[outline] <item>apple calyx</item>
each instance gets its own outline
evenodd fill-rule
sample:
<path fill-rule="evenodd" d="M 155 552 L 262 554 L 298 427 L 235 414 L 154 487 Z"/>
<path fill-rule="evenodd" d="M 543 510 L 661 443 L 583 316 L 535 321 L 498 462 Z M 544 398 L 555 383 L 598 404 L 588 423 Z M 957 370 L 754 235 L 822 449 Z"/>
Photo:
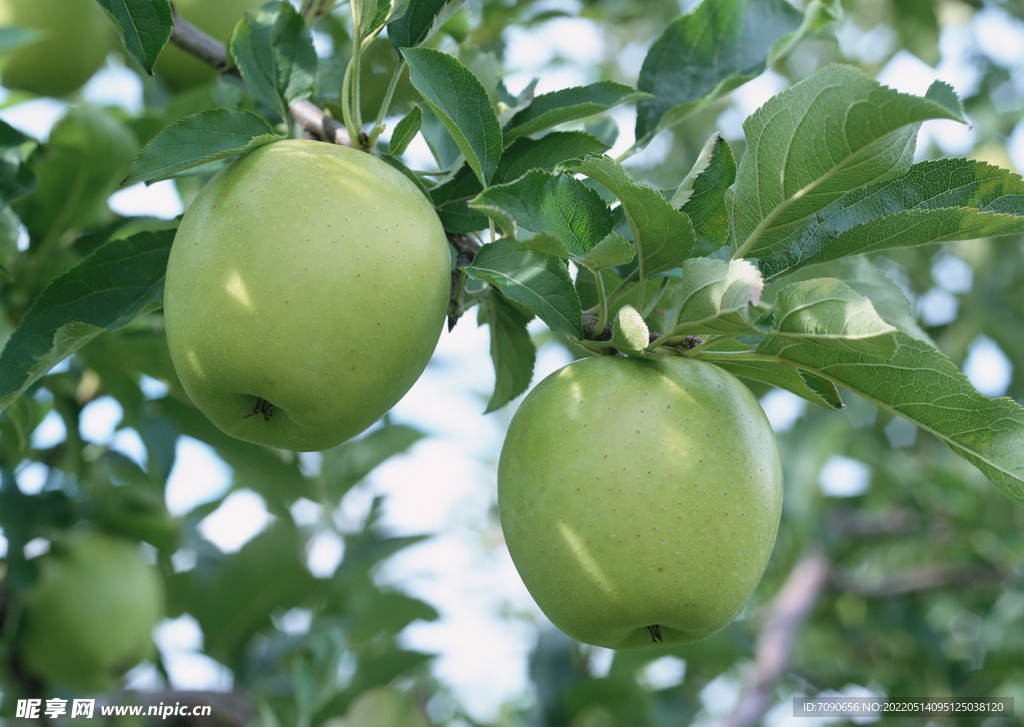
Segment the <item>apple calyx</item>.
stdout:
<path fill-rule="evenodd" d="M 658 624 L 654 624 L 646 627 L 651 635 L 652 643 L 663 643 L 663 638 Z"/>
<path fill-rule="evenodd" d="M 260 397 L 255 397 L 256 399 L 253 410 L 243 416 L 242 419 L 247 419 L 255 415 L 259 414 L 263 416 L 264 421 L 269 421 L 274 412 L 273 404 L 266 400 Z"/>

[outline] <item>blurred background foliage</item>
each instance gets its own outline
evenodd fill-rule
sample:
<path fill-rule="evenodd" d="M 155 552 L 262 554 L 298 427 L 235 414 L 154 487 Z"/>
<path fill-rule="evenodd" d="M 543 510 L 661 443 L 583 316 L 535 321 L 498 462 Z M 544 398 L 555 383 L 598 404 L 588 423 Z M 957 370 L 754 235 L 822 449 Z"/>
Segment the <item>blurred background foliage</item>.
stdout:
<path fill-rule="evenodd" d="M 0 416 L 0 526 L 6 539 L 4 598 L 32 582 L 31 547 L 82 519 L 146 542 L 166 576 L 170 617 L 191 613 L 202 631 L 203 650 L 233 674 L 233 695 L 199 695 L 215 707 L 217 724 L 437 727 L 478 725 L 451 689 L 431 672 L 431 655 L 403 647 L 399 635 L 411 622 L 438 618 L 434 606 L 378 582 L 378 564 L 421 539 L 395 536 L 378 526 L 379 500 L 357 524 L 338 516 L 340 500 L 378 465 L 413 446 L 423 434 L 388 421 L 367 436 L 329 451 L 315 464 L 226 437 L 193 408 L 173 374 L 158 315 L 98 337 Z M 533 690 L 487 723 L 499 727 L 673 727 L 689 724 L 779 724 L 791 715 L 790 697 L 834 692 L 885 695 L 893 699 L 1013 697 L 1024 711 L 1024 511 L 932 437 L 848 395 L 844 413 L 797 407 L 779 431 L 786 471 L 785 512 L 773 558 L 754 599 L 736 622 L 708 640 L 687 646 L 615 654 L 576 643 L 541 622 L 529 666 Z M 958 153 L 1012 167 L 1007 145 L 1024 138 L 1024 53 L 982 36 L 992 22 L 1024 23 L 1024 4 L 1010 0 L 843 0 L 845 16 L 834 32 L 802 44 L 762 79 L 697 113 L 629 161 L 633 174 L 658 187 L 677 185 L 710 133 L 720 128 L 741 155 L 738 124 L 761 89 L 779 90 L 832 60 L 855 63 L 874 76 L 895 63 L 955 64 L 974 81 L 961 92 L 973 128 Z M 166 221 L 118 216 L 105 205 L 136 150 L 169 121 L 214 105 L 255 107 L 230 78 L 177 94 L 148 77 L 142 112 L 73 106 L 28 160 L 40 190 L 0 212 L 0 335 L 7 337 L 44 285 L 108 239 L 169 226 Z M 1024 242 L 1005 238 L 897 251 L 879 260 L 915 305 L 922 327 L 957 364 L 992 384 L 989 394 L 1024 398 Z M 470 0 L 433 43 L 456 52 L 493 89 L 513 33 L 539 33 L 566 16 L 589 19 L 603 39 L 600 61 L 581 70 L 586 81 L 610 79 L 634 85 L 644 51 L 670 20 L 695 3 L 654 0 L 585 0 L 573 4 L 534 0 Z M 163 493 L 180 437 L 206 442 L 231 469 L 232 486 L 222 496 L 174 518 Z M 239 489 L 262 495 L 275 522 L 235 552 L 225 553 L 203 536 L 199 523 Z M 109 394 L 144 445 L 145 466 L 81 436 L 80 415 L 89 403 Z M 781 668 L 768 672 L 756 656 L 786 585 L 807 619 L 783 641 Z M 344 559 L 330 576 L 314 576 L 305 565 L 310 545 L 325 531 L 344 539 Z M 321 67 L 321 79 L 341 78 L 349 42 L 343 8 L 317 26 L 338 53 Z M 31 691 L 10 658 L 12 634 L 3 631 L 3 710 Z M 374 44 L 364 74 L 379 89 L 397 60 L 389 43 Z M 57 443 L 34 447 L 32 433 L 53 412 L 67 431 Z M 500 548 L 496 513 L 479 525 L 482 548 Z M 732 711 L 758 692 L 764 702 L 751 719 Z M 397 111 L 411 107 L 416 92 L 403 80 L 396 96 Z M 177 183 L 186 203 L 201 183 L 192 176 Z M 937 136 L 929 136 L 924 156 L 949 154 Z M 0 138 L 0 162 L 26 141 Z M 111 703 L 155 701 L 142 692 L 117 695 Z M 298 500 L 314 504 L 312 517 L 294 518 Z M 882 717 L 881 724 L 923 724 L 926 719 Z M 30 493 L 18 484 L 30 476 L 44 482 Z M 579 62 L 556 54 L 552 67 Z M 794 581 L 809 562 L 813 577 Z M 987 727 L 1017 722 L 989 717 Z M 377 110 L 370 90 L 365 117 Z M 28 98 L 12 92 L 8 106 Z M 561 345 L 540 333 L 542 345 Z"/>

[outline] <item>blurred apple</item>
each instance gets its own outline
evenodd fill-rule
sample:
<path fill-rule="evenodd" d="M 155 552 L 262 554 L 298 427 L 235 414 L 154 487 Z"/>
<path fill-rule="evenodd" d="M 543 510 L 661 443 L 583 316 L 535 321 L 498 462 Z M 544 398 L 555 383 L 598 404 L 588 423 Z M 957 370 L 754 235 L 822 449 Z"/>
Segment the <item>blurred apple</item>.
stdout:
<path fill-rule="evenodd" d="M 245 12 L 264 5 L 267 0 L 175 0 L 174 6 L 182 17 L 221 42 L 227 44 L 236 25 Z M 169 42 L 162 50 L 153 70 L 175 92 L 185 91 L 211 81 L 217 75 L 214 67 Z"/>
<path fill-rule="evenodd" d="M 29 671 L 50 683 L 91 692 L 107 691 L 117 686 L 123 674 L 153 653 L 151 632 L 164 615 L 163 583 L 156 569 L 142 558 L 135 542 L 82 528 L 52 545 L 51 552 L 39 557 L 39 578 L 24 599 L 23 626 L 19 646 L 22 660 Z"/>
<path fill-rule="evenodd" d="M 0 26 L 11 25 L 40 32 L 40 39 L 15 49 L 2 59 L 2 83 L 6 88 L 23 90 L 45 96 L 62 97 L 80 88 L 102 65 L 109 51 L 113 49 L 116 41 L 114 26 L 96 0 L 0 0 Z"/>

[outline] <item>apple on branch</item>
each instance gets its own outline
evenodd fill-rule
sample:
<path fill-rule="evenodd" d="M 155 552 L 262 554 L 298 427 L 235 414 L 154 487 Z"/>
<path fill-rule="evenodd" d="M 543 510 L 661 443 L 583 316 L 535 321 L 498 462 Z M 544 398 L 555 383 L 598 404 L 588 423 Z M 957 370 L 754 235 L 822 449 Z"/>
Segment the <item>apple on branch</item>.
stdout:
<path fill-rule="evenodd" d="M 511 557 L 533 598 L 556 626 L 579 641 L 615 649 L 690 642 L 707 637 L 730 623 L 750 598 L 763 573 L 774 544 L 781 513 L 782 467 L 774 432 L 754 396 L 736 377 L 714 365 L 683 357 L 647 359 L 602 356 L 575 361 L 546 378 L 526 397 L 512 420 L 499 461 L 498 495 L 501 524 Z"/>
<path fill-rule="evenodd" d="M 244 440 L 299 451 L 324 450 L 355 436 L 377 421 L 408 391 L 429 362 L 446 317 L 451 277 L 447 238 L 431 202 L 401 173 L 370 154 L 333 144 L 299 140 L 287 140 L 263 146 L 233 162 L 205 185 L 184 215 L 169 256 L 165 290 L 165 324 L 170 353 L 181 382 L 196 405 L 224 432 Z"/>

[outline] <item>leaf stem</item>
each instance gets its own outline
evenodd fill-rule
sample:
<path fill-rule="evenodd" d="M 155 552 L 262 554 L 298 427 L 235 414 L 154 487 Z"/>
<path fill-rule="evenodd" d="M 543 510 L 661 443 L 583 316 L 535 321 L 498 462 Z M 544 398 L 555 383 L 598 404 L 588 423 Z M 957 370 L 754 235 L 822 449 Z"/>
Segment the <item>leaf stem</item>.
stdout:
<path fill-rule="evenodd" d="M 370 133 L 367 145 L 371 149 L 385 128 L 384 120 L 391 103 L 401 75 L 405 68 L 406 62 L 404 58 L 400 58 L 399 62 L 392 74 L 391 78 L 377 115 L 374 126 Z"/>
<path fill-rule="evenodd" d="M 605 284 L 600 270 L 590 269 L 594 276 L 598 298 L 598 317 L 597 322 L 594 327 L 594 331 L 598 334 L 603 331 L 607 324 L 608 316 L 608 299 Z"/>

